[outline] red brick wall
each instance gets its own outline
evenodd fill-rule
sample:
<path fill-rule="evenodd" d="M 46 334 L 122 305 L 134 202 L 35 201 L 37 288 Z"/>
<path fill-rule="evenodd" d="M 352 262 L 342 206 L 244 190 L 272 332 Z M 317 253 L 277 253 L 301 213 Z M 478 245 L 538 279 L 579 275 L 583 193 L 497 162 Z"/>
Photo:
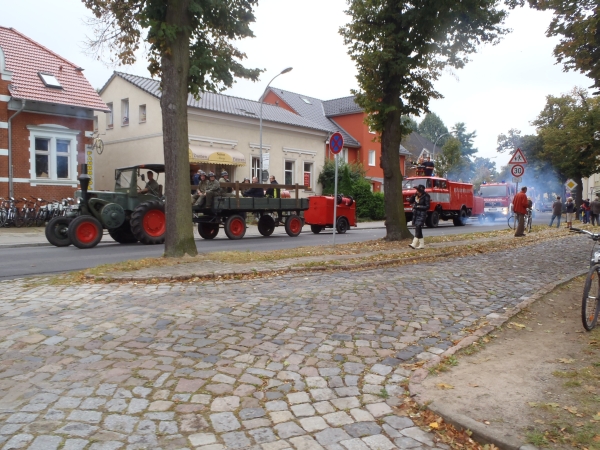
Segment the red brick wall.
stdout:
<path fill-rule="evenodd" d="M 57 116 L 23 112 L 12 121 L 12 142 L 13 178 L 30 178 L 30 133 L 26 126 L 33 125 L 54 124 L 64 126 L 70 129 L 82 130 L 78 137 L 77 159 L 78 169 L 80 164 L 84 162 L 85 144 L 91 144 L 91 139 L 85 137 L 85 131 L 93 131 L 93 120 Z M 72 197 L 76 188 L 68 186 L 50 186 L 44 185 L 32 186 L 28 183 L 13 182 L 14 196 L 18 198 L 34 196 L 46 199 Z M 8 177 L 8 156 L 0 156 L 0 177 Z M 8 148 L 7 130 L 0 129 L 0 148 Z M 7 182 L 0 182 L 0 197 L 7 197 L 9 193 L 9 186 Z M 2 114 L 6 114 L 7 103 L 0 102 L 0 121 L 3 121 Z M 12 116 L 16 111 L 10 111 L 8 117 Z M 0 95 L 2 92 L 2 85 L 0 80 Z"/>

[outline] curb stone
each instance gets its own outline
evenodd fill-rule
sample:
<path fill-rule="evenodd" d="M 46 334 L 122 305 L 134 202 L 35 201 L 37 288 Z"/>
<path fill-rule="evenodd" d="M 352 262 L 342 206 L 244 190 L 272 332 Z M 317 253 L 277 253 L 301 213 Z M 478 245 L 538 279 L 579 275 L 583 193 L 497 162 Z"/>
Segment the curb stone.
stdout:
<path fill-rule="evenodd" d="M 435 406 L 432 401 L 429 405 L 423 396 L 424 390 L 420 384 L 428 377 L 428 369 L 437 365 L 444 359 L 467 347 L 481 338 L 489 334 L 510 320 L 517 314 L 548 293 L 580 276 L 587 274 L 588 269 L 575 272 L 539 290 L 530 296 L 520 298 L 524 300 L 501 315 L 494 313 L 488 315 L 490 324 L 479 329 L 442 353 L 429 360 L 420 368 L 414 371 L 410 377 L 408 389 L 410 394 L 419 405 L 424 406 L 440 416 L 446 421 L 456 427 L 472 431 L 472 438 L 478 442 L 485 444 L 494 444 L 502 450 L 537 450 L 537 447 L 530 444 L 525 444 L 515 439 L 509 439 L 504 435 L 469 417 L 461 414 L 452 413 L 443 406 Z"/>

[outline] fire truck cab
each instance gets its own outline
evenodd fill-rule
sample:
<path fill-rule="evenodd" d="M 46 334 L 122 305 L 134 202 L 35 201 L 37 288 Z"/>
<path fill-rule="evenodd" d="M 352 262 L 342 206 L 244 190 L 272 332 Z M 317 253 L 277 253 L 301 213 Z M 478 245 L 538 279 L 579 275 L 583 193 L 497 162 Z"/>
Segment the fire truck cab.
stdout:
<path fill-rule="evenodd" d="M 403 194 L 404 210 L 408 221 L 412 221 L 412 207 L 408 200 L 415 194 L 417 185 L 424 185 L 430 197 L 430 209 L 427 216 L 426 225 L 433 228 L 437 227 L 440 220 L 452 220 L 455 226 L 465 226 L 469 217 L 479 217 L 481 221 L 484 216 L 483 200 L 474 195 L 472 184 L 451 181 L 443 178 L 435 177 L 409 177 L 404 180 L 403 187 Z"/>
<path fill-rule="evenodd" d="M 491 222 L 497 218 L 506 218 L 512 213 L 512 202 L 516 192 L 516 184 L 502 182 L 500 183 L 485 183 L 480 185 L 480 197 L 483 198 L 485 215 Z"/>

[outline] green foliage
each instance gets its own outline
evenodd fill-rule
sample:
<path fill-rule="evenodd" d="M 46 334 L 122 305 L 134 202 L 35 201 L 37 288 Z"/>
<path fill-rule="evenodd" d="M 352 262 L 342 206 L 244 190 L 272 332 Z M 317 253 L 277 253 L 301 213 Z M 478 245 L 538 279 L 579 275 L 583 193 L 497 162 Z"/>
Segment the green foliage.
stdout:
<path fill-rule="evenodd" d="M 473 171 L 473 175 L 470 181 L 473 183 L 475 191 L 478 191 L 480 186 L 484 181 L 489 183 L 490 182 L 497 180 L 496 164 L 490 158 L 475 157 L 472 165 Z"/>
<path fill-rule="evenodd" d="M 240 62 L 247 56 L 232 45 L 232 41 L 254 36 L 250 26 L 254 19 L 253 9 L 259 0 L 82 0 L 86 7 L 91 10 L 95 18 L 88 23 L 94 28 L 96 37 L 87 43 L 91 51 L 101 55 L 106 48 L 113 54 L 111 60 L 128 66 L 136 61 L 135 53 L 143 40 L 149 44 L 149 72 L 161 78 L 163 56 L 172 54 L 172 46 L 178 34 L 183 33 L 188 36 L 189 72 L 181 75 L 187 79 L 188 91 L 196 96 L 205 91 L 221 91 L 232 86 L 235 77 L 247 78 L 256 81 L 262 70 L 245 68 Z M 185 13 L 175 18 L 174 8 L 181 8 Z"/>
<path fill-rule="evenodd" d="M 461 148 L 461 144 L 459 140 L 453 137 L 451 137 L 442 148 L 442 152 L 436 155 L 435 167 L 436 173 L 440 176 L 455 180 L 469 181 L 471 177 L 470 172 L 471 166 L 471 162 L 469 158 L 462 155 Z"/>
<path fill-rule="evenodd" d="M 343 161 L 338 161 L 338 191 L 350 195 L 350 186 L 360 179 L 364 177 L 365 171 L 361 164 L 352 163 L 348 164 Z M 323 190 L 323 194 L 328 195 L 334 193 L 335 173 L 335 160 L 326 160 L 322 170 L 318 177 L 318 181 L 322 186 Z"/>
<path fill-rule="evenodd" d="M 448 133 L 448 129 L 441 119 L 437 114 L 431 112 L 426 114 L 418 127 L 418 133 L 435 143 L 438 137 Z M 451 136 L 447 135 L 448 136 L 441 137 L 436 144 L 441 148 Z"/>
<path fill-rule="evenodd" d="M 454 125 L 452 132 L 455 138 L 459 140 L 461 145 L 460 144 L 461 155 L 469 157 L 478 151 L 477 149 L 473 147 L 473 141 L 476 137 L 476 131 L 469 133 L 466 130 L 466 126 L 464 122 L 459 122 Z"/>
<path fill-rule="evenodd" d="M 559 0 L 527 0 L 532 7 L 542 10 L 551 10 L 555 14 L 547 32 L 548 37 L 561 36 L 560 42 L 554 48 L 554 54 L 558 62 L 563 64 L 565 70 L 577 70 L 593 79 L 595 88 L 600 88 L 600 16 L 598 12 L 598 0 L 579 0 L 575 1 Z"/>
<path fill-rule="evenodd" d="M 412 131 L 410 132 L 418 132 L 418 125 L 415 119 L 409 116 L 404 116 L 400 119 L 404 122 L 402 123 Z"/>

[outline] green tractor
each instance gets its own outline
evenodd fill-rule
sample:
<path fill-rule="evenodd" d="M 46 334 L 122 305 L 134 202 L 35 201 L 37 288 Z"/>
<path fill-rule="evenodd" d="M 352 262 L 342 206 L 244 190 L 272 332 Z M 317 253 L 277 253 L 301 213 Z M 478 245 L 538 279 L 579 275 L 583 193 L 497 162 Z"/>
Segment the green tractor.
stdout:
<path fill-rule="evenodd" d="M 147 171 L 158 174 L 157 179 L 164 170 L 164 164 L 147 164 L 116 169 L 115 174 L 115 192 L 103 191 L 88 191 L 90 177 L 86 174 L 80 175 L 78 179 L 82 188 L 74 193 L 79 202 L 64 216 L 56 217 L 49 221 L 45 230 L 46 239 L 52 244 L 58 247 L 73 245 L 79 248 L 92 248 L 99 243 L 103 235 L 103 229 L 107 229 L 110 236 L 116 241 L 122 244 L 140 242 L 147 244 L 164 244 L 166 230 L 165 203 L 162 191 L 162 184 L 152 183 L 153 188 L 148 189 L 138 186 L 138 180 L 145 181 L 145 175 L 140 172 Z"/>

